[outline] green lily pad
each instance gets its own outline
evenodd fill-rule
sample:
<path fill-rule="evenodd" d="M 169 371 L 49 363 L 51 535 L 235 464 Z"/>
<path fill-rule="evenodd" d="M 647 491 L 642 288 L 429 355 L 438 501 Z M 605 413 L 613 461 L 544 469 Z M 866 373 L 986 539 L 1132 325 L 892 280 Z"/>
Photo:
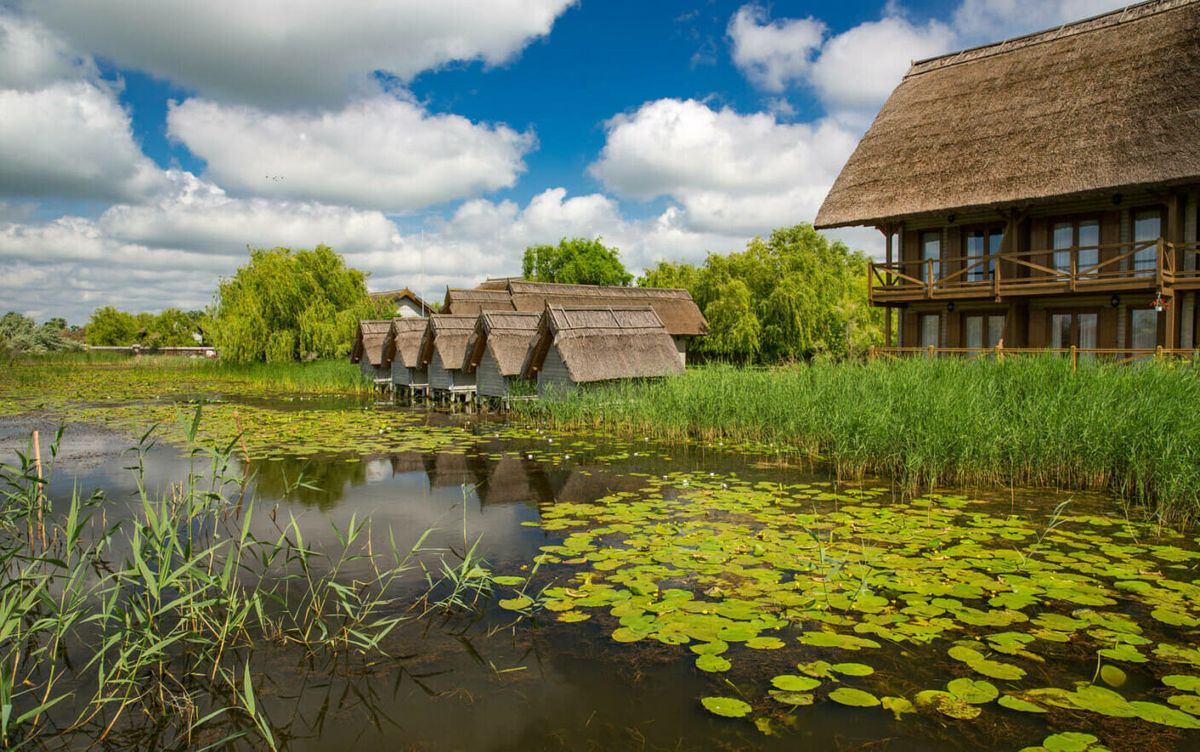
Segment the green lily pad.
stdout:
<path fill-rule="evenodd" d="M 865 691 L 853 688 L 845 687 L 840 687 L 829 694 L 829 699 L 843 705 L 855 707 L 872 707 L 880 705 L 880 700 L 873 695 Z"/>
<path fill-rule="evenodd" d="M 502 599 L 497 604 L 502 608 L 513 611 L 521 611 L 526 609 L 533 604 L 533 599 L 527 596 L 522 595 L 515 598 L 507 599 Z"/>
<path fill-rule="evenodd" d="M 956 698 L 971 704 L 986 704 L 998 698 L 999 692 L 996 687 L 989 682 L 964 678 L 960 678 L 948 682 L 947 691 Z"/>
<path fill-rule="evenodd" d="M 1166 686 L 1185 691 L 1196 693 L 1200 693 L 1200 676 L 1184 675 L 1167 675 L 1162 678 L 1162 683 Z"/>
<path fill-rule="evenodd" d="M 1004 695 L 998 698 L 997 703 L 1001 706 L 1014 711 L 1041 714 L 1047 712 L 1043 707 L 1011 695 Z"/>
<path fill-rule="evenodd" d="M 745 646 L 752 649 L 757 649 L 772 650 L 784 647 L 785 643 L 777 637 L 769 636 L 762 636 L 752 638 L 746 641 Z"/>
<path fill-rule="evenodd" d="M 814 695 L 800 692 L 791 692 L 773 689 L 768 691 L 768 695 L 773 699 L 783 704 L 795 706 L 805 706 L 812 705 L 814 701 Z"/>
<path fill-rule="evenodd" d="M 857 651 L 863 648 L 879 648 L 880 644 L 876 641 L 861 637 L 830 632 L 806 632 L 798 638 L 801 643 L 815 647 L 835 648 L 853 651 Z"/>
<path fill-rule="evenodd" d="M 1098 742 L 1098 738 L 1090 734 L 1078 732 L 1063 732 L 1054 734 L 1045 738 L 1041 746 L 1050 752 L 1085 752 Z"/>
<path fill-rule="evenodd" d="M 557 621 L 567 623 L 575 623 L 585 621 L 591 618 L 592 615 L 590 613 L 575 611 L 566 611 L 558 614 L 556 618 Z"/>
<path fill-rule="evenodd" d="M 1125 672 L 1119 668 L 1110 664 L 1106 664 L 1101 667 L 1099 674 L 1101 679 L 1108 685 L 1115 688 L 1123 686 L 1127 680 L 1127 676 Z"/>
<path fill-rule="evenodd" d="M 627 627 L 618 627 L 611 635 L 613 640 L 624 643 L 636 642 L 646 637 L 646 633 L 633 630 Z"/>
<path fill-rule="evenodd" d="M 1151 723 L 1185 729 L 1200 729 L 1200 719 L 1178 709 L 1155 703 L 1140 701 L 1133 701 L 1128 704 L 1135 709 L 1137 717 Z"/>
<path fill-rule="evenodd" d="M 772 678 L 771 682 L 773 686 L 780 690 L 788 692 L 805 692 L 815 688 L 821 684 L 820 680 L 806 676 L 788 675 L 779 675 Z"/>
<path fill-rule="evenodd" d="M 524 584 L 526 580 L 524 577 L 508 575 L 501 575 L 492 578 L 493 582 L 499 585 L 506 586 L 518 586 Z"/>
<path fill-rule="evenodd" d="M 706 710 L 715 715 L 728 718 L 738 718 L 745 717 L 752 709 L 750 705 L 740 699 L 724 697 L 705 697 L 700 700 Z"/>
<path fill-rule="evenodd" d="M 696 667 L 701 670 L 707 672 L 723 672 L 728 671 L 731 667 L 730 661 L 720 655 L 710 654 L 703 654 L 698 657 L 695 662 Z"/>
<path fill-rule="evenodd" d="M 1187 614 L 1164 608 L 1157 608 L 1151 611 L 1151 616 L 1157 620 L 1170 626 L 1185 627 L 1193 627 L 1200 626 L 1200 620 Z"/>
<path fill-rule="evenodd" d="M 916 712 L 912 702 L 906 698 L 897 696 L 886 696 L 881 699 L 882 707 L 887 710 L 893 713 L 896 720 L 900 720 L 903 714 L 912 713 Z"/>
<path fill-rule="evenodd" d="M 831 665 L 830 669 L 834 672 L 848 676 L 854 676 L 859 677 L 872 675 L 875 670 L 871 666 L 859 663 L 839 663 Z"/>
<path fill-rule="evenodd" d="M 1179 695 L 1168 698 L 1168 703 L 1177 707 L 1184 712 L 1194 715 L 1200 715 L 1200 695 L 1190 694 L 1185 695 Z"/>
<path fill-rule="evenodd" d="M 978 706 L 967 703 L 945 691 L 935 690 L 925 690 L 917 694 L 915 699 L 917 706 L 930 707 L 948 717 L 959 720 L 970 720 L 979 716 L 982 711 Z"/>

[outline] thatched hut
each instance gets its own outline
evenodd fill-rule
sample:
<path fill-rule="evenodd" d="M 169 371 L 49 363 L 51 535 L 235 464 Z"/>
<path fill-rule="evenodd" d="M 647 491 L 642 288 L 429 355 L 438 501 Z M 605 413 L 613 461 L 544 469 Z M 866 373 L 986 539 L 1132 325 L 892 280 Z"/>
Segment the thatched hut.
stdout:
<path fill-rule="evenodd" d="M 1200 0 L 1151 0 L 1054 29 L 914 63 L 890 96 L 836 180 L 815 219 L 818 228 L 869 226 L 884 233 L 885 260 L 872 264 L 868 277 L 871 303 L 886 308 L 886 338 L 891 344 L 893 310 L 898 314 L 901 347 L 986 350 L 996 347 L 1111 349 L 1193 348 L 1200 325 L 1200 226 Z"/>
<path fill-rule="evenodd" d="M 598 306 L 613 307 L 648 306 L 652 308 L 671 337 L 681 362 L 685 362 L 687 346 L 691 338 L 707 334 L 707 321 L 686 289 L 599 286 L 595 285 L 574 285 L 511 280 L 508 289 L 514 310 L 540 313 L 548 306 L 587 307 Z"/>
<path fill-rule="evenodd" d="M 428 369 L 429 389 L 435 393 L 452 394 L 468 394 L 475 390 L 475 375 L 463 373 L 467 341 L 474 330 L 477 315 L 434 314 L 429 317 L 427 326 L 423 333 L 418 354 L 418 365 Z"/>
<path fill-rule="evenodd" d="M 359 364 L 362 374 L 376 382 L 390 381 L 390 373 L 383 360 L 383 345 L 391 326 L 391 320 L 361 320 L 358 326 L 350 357 L 351 362 Z"/>
<path fill-rule="evenodd" d="M 370 298 L 377 301 L 384 300 L 392 302 L 395 306 L 395 317 L 411 317 L 424 318 L 432 312 L 431 306 L 413 291 L 407 288 L 397 290 L 385 291 L 370 293 Z"/>
<path fill-rule="evenodd" d="M 425 318 L 407 317 L 393 319 L 384 343 L 383 356 L 384 365 L 389 365 L 392 383 L 397 386 L 419 389 L 428 385 L 428 370 L 419 364 L 418 357 L 421 341 L 429 321 Z"/>
<path fill-rule="evenodd" d="M 519 380 L 522 366 L 531 342 L 537 331 L 540 315 L 536 313 L 510 312 L 483 312 L 477 319 L 474 331 L 468 342 L 463 370 L 467 374 L 475 374 L 478 393 L 480 397 L 502 398 L 510 395 L 513 382 Z"/>
<path fill-rule="evenodd" d="M 674 342 L 654 309 L 649 306 L 619 308 L 604 306 L 548 306 L 539 321 L 538 328 L 522 367 L 522 378 L 537 380 L 539 394 L 570 390 L 580 385 L 622 379 L 660 377 L 680 373 L 685 369 Z"/>
<path fill-rule="evenodd" d="M 448 289 L 446 295 L 441 312 L 445 314 L 466 315 L 466 314 L 477 315 L 484 311 L 510 311 L 514 310 L 511 297 L 506 289 Z"/>

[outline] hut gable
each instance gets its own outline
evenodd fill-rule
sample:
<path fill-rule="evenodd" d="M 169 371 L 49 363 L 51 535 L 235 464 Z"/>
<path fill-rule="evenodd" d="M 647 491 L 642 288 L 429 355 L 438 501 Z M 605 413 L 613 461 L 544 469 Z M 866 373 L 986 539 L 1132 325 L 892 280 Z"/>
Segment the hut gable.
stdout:
<path fill-rule="evenodd" d="M 424 367 L 430 364 L 436 352 L 443 367 L 447 369 L 459 369 L 464 361 L 467 342 L 474 329 L 477 315 L 434 314 L 429 317 L 428 324 L 423 334 L 418 354 L 418 367 Z"/>
<path fill-rule="evenodd" d="M 417 368 L 417 356 L 421 340 L 428 323 L 427 318 L 403 317 L 393 319 L 384 342 L 383 351 L 383 365 L 387 366 L 396 363 L 406 368 Z"/>
<path fill-rule="evenodd" d="M 368 364 L 378 367 L 383 364 L 383 349 L 384 343 L 391 326 L 391 320 L 363 320 L 359 323 L 351 353 L 351 363 L 360 363 L 365 360 Z"/>
<path fill-rule="evenodd" d="M 683 372 L 683 367 L 671 337 L 653 308 L 648 306 L 618 308 L 606 306 L 547 306 L 539 322 L 538 329 L 522 368 L 524 378 L 535 378 L 550 354 L 560 359 L 571 382 L 575 384 L 626 378 L 658 377 Z"/>
<path fill-rule="evenodd" d="M 448 289 L 446 295 L 442 310 L 444 314 L 477 315 L 483 311 L 502 310 L 513 311 L 514 307 L 510 294 L 506 289 Z"/>
<path fill-rule="evenodd" d="M 558 284 L 511 280 L 508 287 L 514 308 L 519 311 L 541 312 L 548 306 L 601 306 L 610 307 L 651 306 L 671 336 L 699 336 L 707 333 L 707 322 L 687 290 L 668 288 L 648 288 Z"/>
<path fill-rule="evenodd" d="M 372 300 L 389 300 L 397 306 L 397 316 L 413 315 L 419 317 L 427 316 L 432 310 L 428 303 L 410 289 L 404 288 L 398 290 L 384 291 L 368 294 Z"/>
<path fill-rule="evenodd" d="M 467 345 L 464 371 L 469 374 L 477 368 L 486 353 L 490 353 L 497 365 L 500 375 L 507 377 L 519 375 L 531 341 L 537 331 L 540 314 L 528 312 L 484 312 L 479 316 L 473 333 Z"/>
<path fill-rule="evenodd" d="M 817 215 L 816 226 L 880 225 L 898 219 L 956 211 L 1012 208 L 1040 200 L 1077 198 L 1114 193 L 1133 186 L 1164 187 L 1194 181 L 1200 173 L 1200 87 L 1194 85 L 1200 70 L 1200 0 L 1155 0 L 1041 33 L 915 63 L 887 101 L 837 179 Z"/>

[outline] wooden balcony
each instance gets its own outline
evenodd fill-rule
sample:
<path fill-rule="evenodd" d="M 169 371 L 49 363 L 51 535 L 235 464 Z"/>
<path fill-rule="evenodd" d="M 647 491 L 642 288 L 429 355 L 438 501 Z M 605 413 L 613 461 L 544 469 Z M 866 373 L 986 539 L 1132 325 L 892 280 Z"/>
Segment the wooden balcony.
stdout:
<path fill-rule="evenodd" d="M 1197 243 L 1171 243 L 1161 238 L 1157 240 L 1052 250 L 1048 249 L 990 255 L 870 264 L 868 280 L 870 303 L 881 305 L 927 300 L 1000 299 L 1019 296 L 1037 296 L 1079 293 L 1147 292 L 1200 289 L 1200 248 Z"/>

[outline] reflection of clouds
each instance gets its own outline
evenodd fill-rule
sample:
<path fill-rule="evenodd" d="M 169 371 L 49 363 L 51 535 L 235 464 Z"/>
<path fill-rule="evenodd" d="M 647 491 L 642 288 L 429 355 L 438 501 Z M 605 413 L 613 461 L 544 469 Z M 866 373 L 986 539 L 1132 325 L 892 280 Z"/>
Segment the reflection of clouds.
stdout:
<path fill-rule="evenodd" d="M 390 461 L 386 459 L 375 459 L 364 462 L 365 474 L 365 478 L 368 483 L 373 483 L 382 481 L 390 477 L 393 473 Z"/>

